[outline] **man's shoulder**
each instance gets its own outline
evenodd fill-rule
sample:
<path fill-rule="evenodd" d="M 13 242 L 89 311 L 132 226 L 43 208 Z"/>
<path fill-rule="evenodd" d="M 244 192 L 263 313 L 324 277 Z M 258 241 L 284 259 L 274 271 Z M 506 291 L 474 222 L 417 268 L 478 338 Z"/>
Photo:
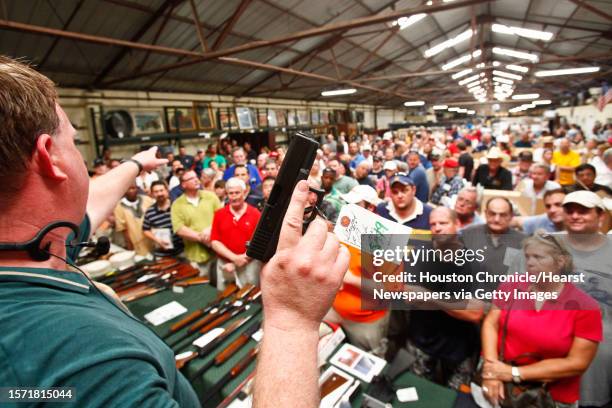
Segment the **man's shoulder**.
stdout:
<path fill-rule="evenodd" d="M 462 230 L 462 235 L 465 237 L 476 237 L 484 233 L 485 232 L 486 224 L 474 224 L 476 225 L 471 225 Z"/>

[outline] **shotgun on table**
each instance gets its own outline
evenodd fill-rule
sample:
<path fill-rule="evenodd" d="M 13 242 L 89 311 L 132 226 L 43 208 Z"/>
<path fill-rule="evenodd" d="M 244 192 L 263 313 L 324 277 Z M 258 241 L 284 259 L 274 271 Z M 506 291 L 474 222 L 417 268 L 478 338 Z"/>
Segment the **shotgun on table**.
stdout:
<path fill-rule="evenodd" d="M 123 302 L 127 302 L 131 301 L 160 292 L 169 288 L 175 283 L 185 279 L 193 278 L 199 274 L 199 270 L 187 264 L 184 264 L 175 269 L 147 282 L 144 282 L 121 291 L 117 291 L 117 294 Z"/>
<path fill-rule="evenodd" d="M 231 283 L 221 292 L 217 295 L 215 299 L 210 302 L 203 308 L 198 309 L 178 322 L 172 325 L 167 333 L 162 336 L 164 340 L 196 320 L 210 312 L 214 308 L 227 299 L 236 292 L 238 288 L 235 284 Z"/>
<path fill-rule="evenodd" d="M 225 328 L 219 327 L 214 328 L 202 337 L 204 338 L 204 344 L 201 346 L 196 346 L 197 350 L 180 353 L 175 356 L 175 362 L 176 368 L 180 370 L 187 366 L 192 360 L 205 357 L 208 355 L 228 337 L 234 333 L 251 319 L 255 315 L 251 315 L 239 319 L 233 322 L 226 327 Z M 195 343 L 200 339 L 197 339 L 193 342 Z M 247 306 L 245 310 L 250 309 Z"/>
<path fill-rule="evenodd" d="M 135 286 L 139 284 L 155 278 L 161 276 L 168 271 L 172 271 L 181 267 L 189 264 L 173 263 L 159 268 L 149 269 L 142 270 L 131 274 L 122 279 L 114 281 L 109 285 L 116 291 L 124 290 L 130 287 Z"/>
<path fill-rule="evenodd" d="M 202 396 L 201 400 L 202 406 L 207 406 L 206 403 L 218 393 L 219 393 L 224 386 L 232 380 L 240 375 L 255 359 L 259 351 L 259 347 L 255 347 L 249 351 L 247 355 L 242 358 L 234 367 L 216 383 Z"/>
<path fill-rule="evenodd" d="M 163 269 L 180 265 L 180 261 L 173 259 L 169 259 L 162 262 L 138 264 L 123 270 L 110 272 L 103 277 L 99 281 L 110 286 L 119 284 L 132 278 L 141 276 L 148 272 L 155 272 Z"/>
<path fill-rule="evenodd" d="M 228 299 L 213 308 L 202 318 L 194 323 L 180 336 L 167 343 L 171 348 L 183 342 L 187 338 L 198 332 L 204 333 L 203 329 L 207 329 L 212 323 L 217 324 L 219 317 L 223 317 L 228 312 L 235 308 L 243 305 L 242 300 L 251 292 L 256 288 L 252 285 L 244 287 Z"/>
<path fill-rule="evenodd" d="M 260 329 L 261 325 L 261 321 L 256 321 L 251 324 L 243 333 L 212 359 L 192 374 L 189 379 L 192 381 L 200 376 L 212 366 L 220 366 L 226 362 L 239 350 L 245 345 L 247 344 L 252 335 Z"/>

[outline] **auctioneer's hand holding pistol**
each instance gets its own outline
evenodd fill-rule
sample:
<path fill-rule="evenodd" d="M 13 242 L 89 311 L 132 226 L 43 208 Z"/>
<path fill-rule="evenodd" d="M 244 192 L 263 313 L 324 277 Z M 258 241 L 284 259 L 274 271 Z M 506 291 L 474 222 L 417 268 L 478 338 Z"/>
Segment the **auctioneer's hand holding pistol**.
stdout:
<path fill-rule="evenodd" d="M 248 245 L 247 255 L 252 258 L 267 262 L 276 252 L 281 227 L 293 192 L 297 183 L 301 180 L 307 179 L 315 159 L 319 144 L 306 134 L 299 132 L 292 138 L 269 198 L 265 205 L 260 219 L 252 239 Z M 313 220 L 314 216 L 309 218 L 308 223 Z"/>

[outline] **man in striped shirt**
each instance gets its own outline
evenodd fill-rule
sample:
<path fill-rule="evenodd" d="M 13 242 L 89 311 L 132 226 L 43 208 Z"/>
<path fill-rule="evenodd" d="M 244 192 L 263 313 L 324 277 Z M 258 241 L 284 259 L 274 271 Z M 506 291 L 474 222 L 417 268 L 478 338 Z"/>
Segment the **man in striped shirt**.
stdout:
<path fill-rule="evenodd" d="M 172 232 L 172 226 L 170 209 L 171 205 L 168 188 L 164 181 L 154 181 L 151 186 L 151 193 L 156 202 L 145 213 L 143 224 L 143 234 L 157 245 L 154 251 L 154 256 L 175 256 L 179 254 L 183 251 L 183 243 L 181 238 Z"/>

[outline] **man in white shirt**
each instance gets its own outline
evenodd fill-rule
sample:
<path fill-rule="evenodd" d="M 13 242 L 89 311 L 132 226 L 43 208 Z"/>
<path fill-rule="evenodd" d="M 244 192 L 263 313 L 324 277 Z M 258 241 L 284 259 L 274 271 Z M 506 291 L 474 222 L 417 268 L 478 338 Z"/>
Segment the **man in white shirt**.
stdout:
<path fill-rule="evenodd" d="M 524 196 L 536 199 L 543 198 L 545 193 L 550 190 L 558 189 L 561 186 L 556 182 L 549 180 L 550 174 L 550 169 L 548 165 L 544 163 L 537 163 L 532 165 L 529 171 L 529 178 L 521 180 L 517 187 L 517 191 L 520 191 Z"/>

